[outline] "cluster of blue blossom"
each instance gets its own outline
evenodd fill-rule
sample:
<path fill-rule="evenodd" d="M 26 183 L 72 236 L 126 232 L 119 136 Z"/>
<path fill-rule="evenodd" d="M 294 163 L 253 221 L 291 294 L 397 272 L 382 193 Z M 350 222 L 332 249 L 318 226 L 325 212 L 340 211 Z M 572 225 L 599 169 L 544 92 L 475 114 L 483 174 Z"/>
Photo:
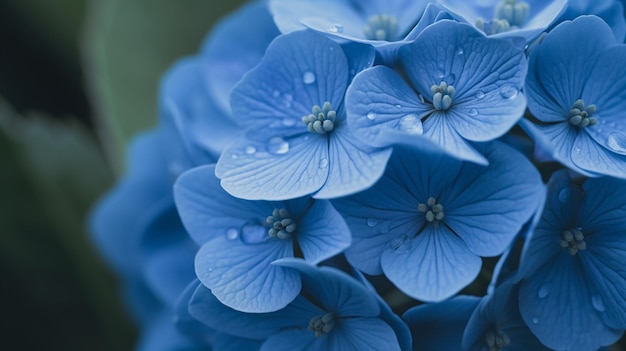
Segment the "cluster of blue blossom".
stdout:
<path fill-rule="evenodd" d="M 211 33 L 198 55 L 179 61 L 163 79 L 160 97 L 161 119 L 158 128 L 136 139 L 130 151 L 130 171 L 97 207 L 91 222 L 96 243 L 123 279 L 125 295 L 144 332 L 138 350 L 555 350 L 596 350 L 617 341 L 626 327 L 626 56 L 624 7 L 620 1 L 448 0 L 433 3 L 411 0 L 271 0 L 251 3 L 221 22 Z M 486 296 L 467 296 L 467 286 L 481 284 Z M 494 270 L 483 264 L 486 257 L 501 257 Z"/>

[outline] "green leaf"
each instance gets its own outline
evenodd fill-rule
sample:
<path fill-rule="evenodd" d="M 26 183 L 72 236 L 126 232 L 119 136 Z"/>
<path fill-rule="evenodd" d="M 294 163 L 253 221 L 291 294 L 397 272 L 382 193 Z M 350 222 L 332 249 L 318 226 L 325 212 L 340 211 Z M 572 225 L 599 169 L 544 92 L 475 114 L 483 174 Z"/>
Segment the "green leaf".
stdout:
<path fill-rule="evenodd" d="M 129 140 L 136 132 L 155 125 L 157 120 L 157 94 L 159 78 L 177 58 L 196 53 L 204 37 L 217 19 L 238 6 L 244 1 L 169 0 L 93 0 L 89 2 L 86 29 L 83 45 L 88 86 L 98 120 L 99 133 L 108 155 L 118 173 L 123 169 L 123 156 Z"/>
<path fill-rule="evenodd" d="M 94 137 L 78 124 L 50 120 L 42 116 L 32 116 L 27 119 L 18 117 L 0 100 L 0 277 L 2 284 L 0 299 L 5 302 L 3 312 L 4 345 L 9 349 L 60 350 L 115 350 L 130 349 L 134 333 L 119 301 L 119 292 L 111 276 L 103 266 L 88 237 L 85 220 L 93 203 L 112 182 L 113 176 L 95 142 Z"/>

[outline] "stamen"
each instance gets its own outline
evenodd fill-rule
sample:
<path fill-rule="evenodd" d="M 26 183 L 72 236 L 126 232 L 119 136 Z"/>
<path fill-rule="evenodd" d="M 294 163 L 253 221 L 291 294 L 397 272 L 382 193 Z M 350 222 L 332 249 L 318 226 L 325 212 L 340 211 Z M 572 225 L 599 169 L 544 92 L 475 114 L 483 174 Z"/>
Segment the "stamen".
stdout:
<path fill-rule="evenodd" d="M 496 329 L 492 329 L 487 331 L 485 335 L 485 338 L 490 351 L 499 351 L 510 344 L 511 342 L 510 338 L 507 334 L 500 330 Z"/>
<path fill-rule="evenodd" d="M 509 31 L 511 27 L 508 21 L 499 19 L 493 19 L 489 22 L 485 22 L 483 18 L 478 18 L 475 23 L 475 26 L 486 34 L 488 35 L 492 35 Z"/>
<path fill-rule="evenodd" d="M 439 85 L 431 85 L 431 91 L 433 95 L 433 100 L 432 98 L 433 105 L 436 110 L 445 110 L 449 109 L 452 103 L 452 98 L 455 93 L 455 89 L 452 85 L 448 85 L 447 83 L 442 81 Z"/>
<path fill-rule="evenodd" d="M 336 121 L 336 111 L 332 109 L 330 102 L 326 101 L 321 108 L 317 105 L 314 105 L 312 109 L 312 114 L 302 117 L 302 122 L 306 124 L 309 132 L 323 135 L 329 133 L 334 129 Z"/>
<path fill-rule="evenodd" d="M 289 213 L 286 209 L 282 208 L 280 209 L 274 209 L 271 215 L 266 218 L 266 222 L 269 228 L 268 233 L 270 237 L 276 237 L 280 239 L 290 239 L 297 228 L 296 224 L 290 217 Z"/>
<path fill-rule="evenodd" d="M 583 127 L 591 126 L 597 124 L 597 119 L 594 115 L 597 108 L 596 105 L 592 104 L 585 107 L 584 101 L 582 99 L 578 99 L 573 105 L 569 113 L 568 119 L 571 124 L 577 127 Z"/>
<path fill-rule="evenodd" d="M 560 246 L 565 249 L 567 249 L 572 256 L 576 255 L 579 250 L 586 250 L 586 243 L 584 240 L 584 235 L 581 228 L 574 228 L 576 229 L 564 230 L 561 236 Z"/>
<path fill-rule="evenodd" d="M 314 332 L 316 337 L 320 337 L 324 335 L 332 330 L 336 323 L 334 314 L 329 312 L 321 316 L 318 316 L 311 318 L 308 328 L 308 330 Z"/>
<path fill-rule="evenodd" d="M 437 202 L 437 200 L 433 197 L 429 197 L 426 203 L 422 203 L 418 204 L 418 211 L 424 213 L 426 218 L 427 222 L 432 222 L 436 226 L 438 226 L 438 222 L 444 218 L 443 206 Z"/>
<path fill-rule="evenodd" d="M 495 6 L 494 19 L 505 20 L 509 23 L 511 27 L 519 27 L 523 25 L 525 21 L 528 16 L 530 10 L 530 6 L 527 2 L 523 1 L 511 0 L 503 0 Z"/>
<path fill-rule="evenodd" d="M 394 16 L 383 14 L 379 14 L 370 17 L 364 30 L 365 37 L 370 40 L 391 41 L 395 40 L 398 29 L 398 25 L 396 17 Z"/>

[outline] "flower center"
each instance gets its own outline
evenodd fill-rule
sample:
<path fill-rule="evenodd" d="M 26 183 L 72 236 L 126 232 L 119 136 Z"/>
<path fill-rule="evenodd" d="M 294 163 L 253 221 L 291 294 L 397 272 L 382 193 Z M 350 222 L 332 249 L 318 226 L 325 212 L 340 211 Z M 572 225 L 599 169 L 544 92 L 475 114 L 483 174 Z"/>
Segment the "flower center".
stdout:
<path fill-rule="evenodd" d="M 433 95 L 432 102 L 435 110 L 440 110 L 444 111 L 449 109 L 452 103 L 452 98 L 455 93 L 455 89 L 452 85 L 448 85 L 446 82 L 442 81 L 439 85 L 431 85 L 431 91 Z"/>
<path fill-rule="evenodd" d="M 586 243 L 584 240 L 584 235 L 580 228 L 574 228 L 576 229 L 564 230 L 561 236 L 560 246 L 565 249 L 567 249 L 572 256 L 576 255 L 579 250 L 586 250 Z"/>
<path fill-rule="evenodd" d="M 489 351 L 499 351 L 510 344 L 511 341 L 509 336 L 505 333 L 501 331 L 497 329 L 492 329 L 486 332 L 485 336 L 487 344 L 489 348 Z"/>
<path fill-rule="evenodd" d="M 391 41 L 395 40 L 398 29 L 398 26 L 396 17 L 391 15 L 383 14 L 377 14 L 369 18 L 366 26 L 364 30 L 365 37 L 370 40 Z"/>
<path fill-rule="evenodd" d="M 270 237 L 276 237 L 283 240 L 291 238 L 297 227 L 296 223 L 291 219 L 289 212 L 286 209 L 283 208 L 279 209 L 274 209 L 271 215 L 267 217 L 266 222 L 269 228 L 268 233 Z"/>
<path fill-rule="evenodd" d="M 568 119 L 571 124 L 578 127 L 585 127 L 594 125 L 597 123 L 597 119 L 594 115 L 597 108 L 596 105 L 593 104 L 586 106 L 582 99 L 578 99 L 573 105 L 569 113 Z"/>
<path fill-rule="evenodd" d="M 309 323 L 308 330 L 314 332 L 315 336 L 319 338 L 332 330 L 336 323 L 335 315 L 329 312 L 321 316 L 317 316 L 312 318 Z"/>
<path fill-rule="evenodd" d="M 486 22 L 481 18 L 476 19 L 476 27 L 488 35 L 496 34 L 508 31 L 513 28 L 513 29 L 521 27 L 527 19 L 530 10 L 530 6 L 526 1 L 510 0 L 501 0 L 496 6 L 494 10 L 494 17 L 490 22 Z"/>
<path fill-rule="evenodd" d="M 425 213 L 425 217 L 428 222 L 433 222 L 434 224 L 438 224 L 438 222 L 444 218 L 443 206 L 437 202 L 437 200 L 433 197 L 429 197 L 426 203 L 420 203 L 418 206 L 418 211 L 424 213 Z"/>
<path fill-rule="evenodd" d="M 307 125 L 308 132 L 315 133 L 322 135 L 326 134 L 330 132 L 334 129 L 336 121 L 336 111 L 332 109 L 330 102 L 326 101 L 322 107 L 315 105 L 313 106 L 311 114 L 302 117 L 302 122 Z"/>

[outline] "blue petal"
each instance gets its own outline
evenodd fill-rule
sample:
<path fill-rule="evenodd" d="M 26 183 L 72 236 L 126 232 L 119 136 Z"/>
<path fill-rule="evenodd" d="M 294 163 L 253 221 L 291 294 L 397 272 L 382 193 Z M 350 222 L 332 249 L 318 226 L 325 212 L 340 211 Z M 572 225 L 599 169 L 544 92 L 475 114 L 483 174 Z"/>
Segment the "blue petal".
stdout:
<path fill-rule="evenodd" d="M 206 79 L 207 89 L 215 99 L 221 110 L 225 112 L 230 112 L 229 98 L 232 89 L 245 73 L 254 67 L 261 59 L 271 41 L 280 34 L 273 21 L 266 4 L 262 2 L 254 2 L 246 5 L 233 14 L 225 18 L 217 24 L 205 41 L 202 50 L 202 57 L 206 59 L 204 78 Z"/>
<path fill-rule="evenodd" d="M 479 272 L 482 264 L 481 258 L 470 251 L 460 238 L 443 226 L 436 230 L 433 225 L 427 225 L 415 238 L 408 238 L 395 249 L 391 248 L 384 251 L 381 258 L 381 264 L 385 274 L 400 290 L 417 299 L 425 301 L 440 301 L 453 295 L 472 282 Z"/>
<path fill-rule="evenodd" d="M 195 57 L 179 61 L 174 67 L 170 69 L 162 79 L 159 98 L 161 123 L 166 134 L 168 147 L 164 149 L 169 158 L 170 168 L 175 168 L 176 174 L 197 165 L 215 162 L 224 147 L 239 133 L 240 129 L 227 113 L 218 107 L 214 97 L 207 91 L 205 78 L 207 65 L 206 60 L 200 57 Z"/>
<path fill-rule="evenodd" d="M 262 136 L 274 136 L 279 135 L 284 137 L 307 132 L 306 125 L 301 122 L 301 117 L 310 114 L 313 105 L 321 105 L 327 101 L 336 109 L 342 105 L 344 94 L 348 84 L 349 74 L 348 62 L 340 46 L 331 40 L 313 32 L 301 31 L 279 36 L 271 43 L 259 65 L 249 72 L 245 76 L 235 87 L 231 95 L 231 103 L 234 118 L 244 127 Z"/>
<path fill-rule="evenodd" d="M 330 333 L 320 338 L 316 338 L 314 333 L 303 328 L 304 329 L 289 329 L 281 331 L 271 336 L 264 341 L 259 351 L 318 351 L 335 349 L 335 345 L 330 344 Z"/>
<path fill-rule="evenodd" d="M 467 323 L 471 315 L 480 301 L 478 297 L 461 295 L 436 304 L 426 304 L 411 308 L 403 314 L 403 319 L 409 324 L 413 338 L 413 350 L 458 350 L 462 349 L 461 345 L 463 333 Z"/>
<path fill-rule="evenodd" d="M 300 291 L 301 285 L 299 276 L 296 272 L 282 267 L 271 265 L 272 261 L 280 258 L 293 256 L 293 243 L 289 240 L 283 240 L 276 238 L 255 245 L 251 245 L 224 237 L 219 237 L 204 244 L 197 253 L 195 261 L 196 273 L 201 282 L 209 288 L 220 301 L 231 308 L 241 311 L 254 313 L 275 311 L 284 307 L 294 299 Z"/>
<path fill-rule="evenodd" d="M 335 328 L 334 333 L 330 334 L 332 341 L 328 343 L 334 347 L 319 349 L 320 351 L 333 349 L 340 350 L 352 350 L 356 351 L 367 350 L 375 351 L 379 350 L 400 351 L 400 349 L 393 329 L 382 320 L 373 318 L 347 318 L 341 320 Z"/>
<path fill-rule="evenodd" d="M 343 196 L 363 190 L 368 188 L 378 180 L 383 173 L 387 162 L 392 152 L 391 148 L 378 149 L 364 144 L 359 140 L 352 136 L 349 128 L 344 125 L 340 125 L 333 130 L 328 146 L 329 161 L 328 162 L 328 177 L 325 184 L 314 195 L 315 198 L 333 198 Z M 324 164 L 320 163 L 321 168 Z"/>
<path fill-rule="evenodd" d="M 578 133 L 574 142 L 571 152 L 571 158 L 574 165 L 588 171 L 621 178 L 626 178 L 626 148 L 622 149 L 622 147 L 626 147 L 626 135 L 616 131 L 613 132 L 605 139 L 607 144 L 612 145 L 615 149 L 620 151 L 620 153 L 613 152 L 601 146 L 586 133 Z"/>
<path fill-rule="evenodd" d="M 137 252 L 141 225 L 154 220 L 153 213 L 150 209 L 157 207 L 163 202 L 171 201 L 171 181 L 163 154 L 154 150 L 160 147 L 162 141 L 160 131 L 156 130 L 142 135 L 134 139 L 130 147 L 129 156 L 129 170 L 116 187 L 101 200 L 93 211 L 89 220 L 93 239 L 102 253 L 113 267 L 119 272 L 127 273 L 136 269 L 138 262 Z"/>
<path fill-rule="evenodd" d="M 180 295 L 174 307 L 172 315 L 172 322 L 180 332 L 194 339 L 205 343 L 206 344 L 211 344 L 214 342 L 218 332 L 208 327 L 192 316 L 189 312 L 189 303 L 195 292 L 202 285 L 200 281 L 196 279 L 192 280 Z"/>
<path fill-rule="evenodd" d="M 360 73 L 355 77 L 346 94 L 347 121 L 357 137 L 376 146 L 388 147 L 389 143 L 382 143 L 377 140 L 378 133 L 387 128 L 399 130 L 408 134 L 422 134 L 421 120 L 431 110 L 428 106 L 419 100 L 416 94 L 412 89 L 397 73 L 385 66 L 375 66 Z"/>
<path fill-rule="evenodd" d="M 544 196 L 543 185 L 539 174 L 534 166 L 520 153 L 504 144 L 494 142 L 487 145 L 481 145 L 481 152 L 487 156 L 490 163 L 488 168 L 466 163 L 458 174 L 462 175 L 456 181 L 453 187 L 446 188 L 441 194 L 438 200 L 444 206 L 445 216 L 444 221 L 449 228 L 461 238 L 472 252 L 481 256 L 494 256 L 502 253 L 522 227 L 537 210 Z"/>
<path fill-rule="evenodd" d="M 584 1 L 578 0 L 576 1 L 571 1 L 570 0 L 565 12 L 560 17 L 558 22 L 561 22 L 565 20 L 571 20 L 582 15 L 596 15 L 603 19 L 611 28 L 617 42 L 623 42 L 626 34 L 626 26 L 623 9 L 623 4 L 616 0 Z"/>
<path fill-rule="evenodd" d="M 313 193 L 324 185 L 328 176 L 330 162 L 338 162 L 338 160 L 329 160 L 328 140 L 326 136 L 316 135 L 308 132 L 292 138 L 286 139 L 274 136 L 259 142 L 246 139 L 241 139 L 224 151 L 217 163 L 215 173 L 221 180 L 222 187 L 232 195 L 241 198 L 252 200 L 262 199 L 269 200 L 278 200 L 299 197 Z"/>
<path fill-rule="evenodd" d="M 275 265 L 290 268 L 296 270 L 302 274 L 302 291 L 310 296 L 314 298 L 328 310 L 336 312 L 339 316 L 366 317 L 370 317 L 377 316 L 380 312 L 377 300 L 373 293 L 354 279 L 346 274 L 336 269 L 328 267 L 316 267 L 300 259 L 290 258 L 285 258 L 272 263 Z"/>
<path fill-rule="evenodd" d="M 191 315 L 209 327 L 218 331 L 236 336 L 254 339 L 265 339 L 283 329 L 292 328 L 306 328 L 311 316 L 321 315 L 323 311 L 304 298 L 300 296 L 285 308 L 276 312 L 266 313 L 245 313 L 234 310 L 220 303 L 206 287 L 200 285 L 195 292 L 189 304 L 189 311 Z"/>
<path fill-rule="evenodd" d="M 175 327 L 171 320 L 171 314 L 169 310 L 163 310 L 157 317 L 153 319 L 148 327 L 144 329 L 137 346 L 135 350 L 142 351 L 169 351 L 174 350 L 201 351 L 206 349 L 206 345 L 199 344 L 188 338 L 179 332 Z"/>
<path fill-rule="evenodd" d="M 274 17 L 274 21 L 282 33 L 289 33 L 307 28 L 302 23 L 303 18 L 318 18 L 332 23 L 341 25 L 342 30 L 345 34 L 357 37 L 362 37 L 363 28 L 365 25 L 365 21 L 356 11 L 350 0 L 307 0 L 295 2 L 288 0 L 270 0 L 269 3 L 270 10 Z M 319 29 L 324 32 L 331 30 L 330 26 Z"/>
<path fill-rule="evenodd" d="M 221 237 L 228 237 L 237 236 L 246 224 L 264 223 L 266 218 L 274 209 L 270 202 L 248 201 L 236 198 L 230 195 L 223 190 L 214 174 L 215 164 L 196 168 L 189 171 L 180 176 L 174 186 L 174 193 L 177 206 L 182 220 L 191 237 L 199 244 Z"/>
<path fill-rule="evenodd" d="M 297 240 L 305 259 L 310 262 L 316 264 L 341 252 L 349 246 L 351 241 L 351 237 L 349 229 L 344 220 L 328 201 L 320 200 L 316 200 L 303 218 L 298 223 L 298 229 Z"/>
<path fill-rule="evenodd" d="M 592 305 L 592 295 L 586 282 L 583 268 L 578 259 L 564 252 L 554 261 L 546 265 L 521 283 L 519 294 L 519 305 L 521 314 L 525 322 L 542 343 L 553 349 L 565 349 L 574 351 L 593 350 L 615 342 L 621 335 L 621 331 L 614 330 L 605 326 L 598 313 Z"/>
<path fill-rule="evenodd" d="M 350 75 L 349 79 L 351 82 L 355 75 L 363 70 L 372 66 L 374 62 L 376 54 L 375 49 L 370 45 L 354 42 L 349 42 L 341 45 L 346 56 L 350 70 Z"/>

